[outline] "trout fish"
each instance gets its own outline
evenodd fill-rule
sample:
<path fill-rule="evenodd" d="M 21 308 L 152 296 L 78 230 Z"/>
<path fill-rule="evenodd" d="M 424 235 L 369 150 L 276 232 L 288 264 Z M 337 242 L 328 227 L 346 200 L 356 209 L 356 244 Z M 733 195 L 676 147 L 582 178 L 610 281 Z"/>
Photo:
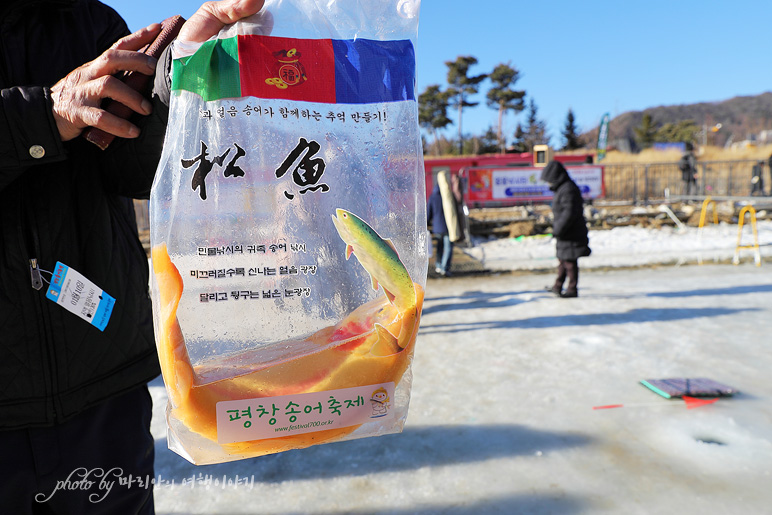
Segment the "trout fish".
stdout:
<path fill-rule="evenodd" d="M 376 328 L 381 337 L 378 344 L 384 353 L 388 351 L 387 347 L 395 343 L 399 348 L 391 351 L 405 348 L 415 329 L 417 317 L 417 303 L 415 286 L 394 245 L 391 240 L 382 238 L 372 227 L 359 217 L 348 211 L 338 208 L 332 218 L 334 224 L 341 238 L 346 244 L 346 260 L 353 254 L 370 276 L 373 289 L 377 291 L 380 285 L 391 304 L 398 310 L 402 319 L 402 326 L 398 335 L 392 335 L 396 340 L 390 341 L 388 337 L 389 333 L 381 328 Z M 375 348 L 373 352 L 379 352 Z"/>

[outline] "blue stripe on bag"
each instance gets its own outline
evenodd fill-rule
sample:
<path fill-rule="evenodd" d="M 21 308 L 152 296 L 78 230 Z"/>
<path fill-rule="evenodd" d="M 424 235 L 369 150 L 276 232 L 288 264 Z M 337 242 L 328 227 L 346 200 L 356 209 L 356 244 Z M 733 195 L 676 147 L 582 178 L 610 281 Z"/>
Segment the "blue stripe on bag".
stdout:
<path fill-rule="evenodd" d="M 332 40 L 335 57 L 336 102 L 342 104 L 359 104 L 415 100 L 415 53 L 412 43 L 408 40 L 384 41 L 358 39 L 356 40 Z"/>

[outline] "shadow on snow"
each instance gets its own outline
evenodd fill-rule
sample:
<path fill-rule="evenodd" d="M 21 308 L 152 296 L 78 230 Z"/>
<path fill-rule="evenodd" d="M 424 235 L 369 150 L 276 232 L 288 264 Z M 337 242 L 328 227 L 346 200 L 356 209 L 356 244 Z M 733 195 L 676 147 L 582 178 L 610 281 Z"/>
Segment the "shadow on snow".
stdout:
<path fill-rule="evenodd" d="M 309 448 L 220 464 L 196 466 L 169 450 L 165 438 L 156 440 L 155 474 L 168 481 L 174 480 L 176 484 L 187 478 L 201 474 L 217 477 L 254 477 L 255 482 L 273 483 L 293 480 L 326 479 L 374 474 L 477 462 L 504 457 L 521 456 L 530 457 L 538 451 L 547 452 L 591 444 L 593 437 L 573 432 L 562 433 L 538 430 L 518 425 L 459 425 L 455 426 L 437 426 L 407 427 L 402 433 L 314 446 Z"/>
<path fill-rule="evenodd" d="M 500 497 L 487 497 L 483 500 L 471 499 L 459 505 L 452 504 L 444 505 L 437 504 L 419 505 L 401 509 L 369 509 L 362 511 L 357 510 L 356 513 L 369 514 L 410 515 L 477 515 L 484 514 L 488 515 L 499 514 L 505 515 L 518 514 L 542 514 L 558 515 L 579 513 L 587 511 L 591 506 L 575 497 L 559 491 L 552 493 L 540 493 L 515 495 Z M 309 511 L 307 515 L 327 515 L 340 514 L 342 511 L 327 511 L 323 512 Z M 353 513 L 351 510 L 345 513 Z"/>
<path fill-rule="evenodd" d="M 420 329 L 420 335 L 496 329 L 532 329 L 579 326 L 626 324 L 631 323 L 665 322 L 669 321 L 723 316 L 736 314 L 741 312 L 758 311 L 758 309 L 698 308 L 640 308 L 618 313 L 599 313 L 534 317 L 526 319 L 474 322 L 451 324 L 421 324 Z"/>
<path fill-rule="evenodd" d="M 521 291 L 497 293 L 475 292 L 467 292 L 458 296 L 427 298 L 422 311 L 423 315 L 448 311 L 459 310 L 482 309 L 500 308 L 514 306 L 531 301 L 533 299 L 519 299 L 514 296 L 538 293 L 539 294 L 545 294 L 544 290 L 537 291 Z M 431 303 L 449 300 L 459 300 L 459 302 L 454 302 L 427 306 L 426 303 Z"/>
<path fill-rule="evenodd" d="M 728 295 L 738 295 L 758 293 L 767 293 L 772 292 L 772 285 L 768 284 L 759 284 L 755 285 L 738 286 L 722 288 L 709 288 L 684 291 L 664 292 L 658 292 L 648 293 L 647 296 L 654 297 L 673 298 L 682 297 L 705 296 Z"/>

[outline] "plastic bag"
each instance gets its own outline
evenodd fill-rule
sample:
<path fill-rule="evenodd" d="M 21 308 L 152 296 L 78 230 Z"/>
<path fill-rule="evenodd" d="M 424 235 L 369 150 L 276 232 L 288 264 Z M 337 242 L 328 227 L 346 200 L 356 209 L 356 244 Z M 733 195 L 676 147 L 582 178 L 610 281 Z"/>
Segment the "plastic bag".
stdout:
<path fill-rule="evenodd" d="M 419 323 L 428 264 L 423 163 L 417 117 L 414 44 L 417 31 L 419 0 L 268 0 L 259 14 L 224 29 L 217 37 L 202 44 L 174 42 L 169 128 L 151 195 L 152 296 L 158 352 L 169 399 L 167 414 L 169 448 L 196 464 L 216 463 L 330 442 L 402 431 L 410 396 L 412 356 Z"/>

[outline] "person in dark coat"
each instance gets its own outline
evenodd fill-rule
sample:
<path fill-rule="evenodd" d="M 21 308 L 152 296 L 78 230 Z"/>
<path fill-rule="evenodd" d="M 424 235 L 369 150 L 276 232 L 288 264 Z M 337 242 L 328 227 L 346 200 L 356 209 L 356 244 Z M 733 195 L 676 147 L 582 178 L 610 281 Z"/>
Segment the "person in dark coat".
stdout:
<path fill-rule="evenodd" d="M 696 180 L 697 173 L 696 166 L 696 159 L 693 152 L 693 148 L 691 144 L 686 145 L 687 152 L 683 154 L 679 162 L 679 168 L 682 173 L 682 180 L 684 184 L 683 190 L 683 194 L 687 196 L 697 193 Z"/>
<path fill-rule="evenodd" d="M 577 288 L 579 272 L 578 258 L 590 255 L 588 232 L 583 212 L 583 200 L 579 188 L 570 177 L 562 164 L 556 161 L 551 161 L 542 171 L 541 180 L 549 184 L 550 189 L 554 192 L 552 207 L 553 213 L 553 234 L 556 239 L 556 254 L 559 261 L 558 274 L 555 283 L 549 290 L 561 297 L 569 298 L 578 296 Z M 563 285 L 567 277 L 569 281 L 564 292 Z"/>
<path fill-rule="evenodd" d="M 432 234 L 436 236 L 437 240 L 436 248 L 435 271 L 439 275 L 449 277 L 452 257 L 453 244 L 450 239 L 444 211 L 442 198 L 439 184 L 435 184 L 432 192 L 427 202 L 427 222 L 431 227 Z"/>

